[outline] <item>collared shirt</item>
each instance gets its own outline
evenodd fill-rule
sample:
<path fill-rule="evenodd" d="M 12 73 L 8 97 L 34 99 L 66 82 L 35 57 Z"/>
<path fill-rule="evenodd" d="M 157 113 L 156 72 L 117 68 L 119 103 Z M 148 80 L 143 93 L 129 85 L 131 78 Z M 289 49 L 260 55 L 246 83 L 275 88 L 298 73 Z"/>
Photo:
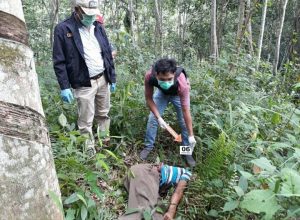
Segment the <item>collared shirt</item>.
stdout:
<path fill-rule="evenodd" d="M 83 46 L 84 54 L 85 61 L 88 68 L 89 73 L 90 77 L 91 77 L 95 76 L 104 71 L 104 64 L 103 59 L 101 53 L 101 48 L 94 33 L 95 27 L 94 25 L 91 25 L 89 29 L 83 26 L 79 28 L 79 31 Z"/>

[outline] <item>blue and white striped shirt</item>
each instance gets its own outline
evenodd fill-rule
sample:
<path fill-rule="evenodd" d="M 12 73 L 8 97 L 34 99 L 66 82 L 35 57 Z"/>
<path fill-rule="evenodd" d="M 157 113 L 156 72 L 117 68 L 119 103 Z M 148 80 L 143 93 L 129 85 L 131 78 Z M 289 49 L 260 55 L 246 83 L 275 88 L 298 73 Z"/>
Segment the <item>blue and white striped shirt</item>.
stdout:
<path fill-rule="evenodd" d="M 174 166 L 162 165 L 161 170 L 161 175 L 160 186 L 165 185 L 163 184 L 171 185 L 175 185 L 181 180 L 189 181 L 192 175 L 192 173 L 186 169 L 185 168 L 175 167 Z"/>

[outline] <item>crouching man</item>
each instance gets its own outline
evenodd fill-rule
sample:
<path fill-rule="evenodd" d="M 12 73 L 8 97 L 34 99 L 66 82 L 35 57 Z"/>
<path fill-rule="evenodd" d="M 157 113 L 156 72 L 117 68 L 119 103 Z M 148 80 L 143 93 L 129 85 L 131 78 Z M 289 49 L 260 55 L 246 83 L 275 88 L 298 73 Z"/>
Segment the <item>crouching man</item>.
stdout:
<path fill-rule="evenodd" d="M 167 212 L 163 215 L 157 212 L 153 212 L 152 219 L 155 220 L 170 220 L 174 219 L 178 205 L 183 196 L 186 187 L 191 177 L 191 172 L 183 168 L 175 167 L 162 164 L 158 165 L 146 164 L 139 164 L 131 167 L 129 175 L 125 179 L 124 185 L 129 194 L 128 200 L 128 204 L 127 213 L 120 217 L 119 220 L 141 220 L 143 217 L 143 213 L 145 210 L 150 208 L 152 210 L 156 208 L 160 198 L 160 195 L 164 195 L 171 187 L 175 187 L 175 190 L 171 198 Z"/>

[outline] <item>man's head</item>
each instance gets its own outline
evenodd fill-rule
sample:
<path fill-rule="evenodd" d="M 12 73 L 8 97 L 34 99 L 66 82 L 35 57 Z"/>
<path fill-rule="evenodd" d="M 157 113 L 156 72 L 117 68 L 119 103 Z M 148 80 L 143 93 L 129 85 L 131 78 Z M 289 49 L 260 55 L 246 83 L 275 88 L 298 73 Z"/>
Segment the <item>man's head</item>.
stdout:
<path fill-rule="evenodd" d="M 173 59 L 164 58 L 157 61 L 154 66 L 154 70 L 156 73 L 156 77 L 161 88 L 168 90 L 174 83 L 174 79 L 176 70 L 177 68 L 176 63 L 177 62 Z"/>
<path fill-rule="evenodd" d="M 91 16 L 97 16 L 95 15 L 100 14 L 100 12 L 98 8 L 98 0 L 76 0 L 76 4 L 75 7 L 80 7 L 84 13 L 85 14 Z"/>
<path fill-rule="evenodd" d="M 76 0 L 76 2 L 75 11 L 82 24 L 87 27 L 92 25 L 96 18 L 97 17 L 95 16 L 100 14 L 100 12 L 98 8 L 98 0 Z"/>
<path fill-rule="evenodd" d="M 156 73 L 156 77 L 157 75 L 158 80 L 165 81 L 169 81 L 173 79 L 176 71 L 176 61 L 173 59 L 165 58 L 163 58 L 157 61 L 156 62 L 154 66 L 154 70 Z"/>

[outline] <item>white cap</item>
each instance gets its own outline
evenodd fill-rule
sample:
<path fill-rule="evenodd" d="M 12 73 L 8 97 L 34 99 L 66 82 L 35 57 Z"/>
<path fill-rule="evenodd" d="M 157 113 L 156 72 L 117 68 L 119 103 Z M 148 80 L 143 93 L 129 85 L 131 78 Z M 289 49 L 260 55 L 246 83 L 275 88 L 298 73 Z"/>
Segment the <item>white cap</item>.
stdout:
<path fill-rule="evenodd" d="M 98 8 L 98 0 L 76 0 L 76 6 L 80 6 L 80 7 L 84 12 L 85 14 L 90 15 L 99 15 L 100 13 L 100 12 Z"/>

